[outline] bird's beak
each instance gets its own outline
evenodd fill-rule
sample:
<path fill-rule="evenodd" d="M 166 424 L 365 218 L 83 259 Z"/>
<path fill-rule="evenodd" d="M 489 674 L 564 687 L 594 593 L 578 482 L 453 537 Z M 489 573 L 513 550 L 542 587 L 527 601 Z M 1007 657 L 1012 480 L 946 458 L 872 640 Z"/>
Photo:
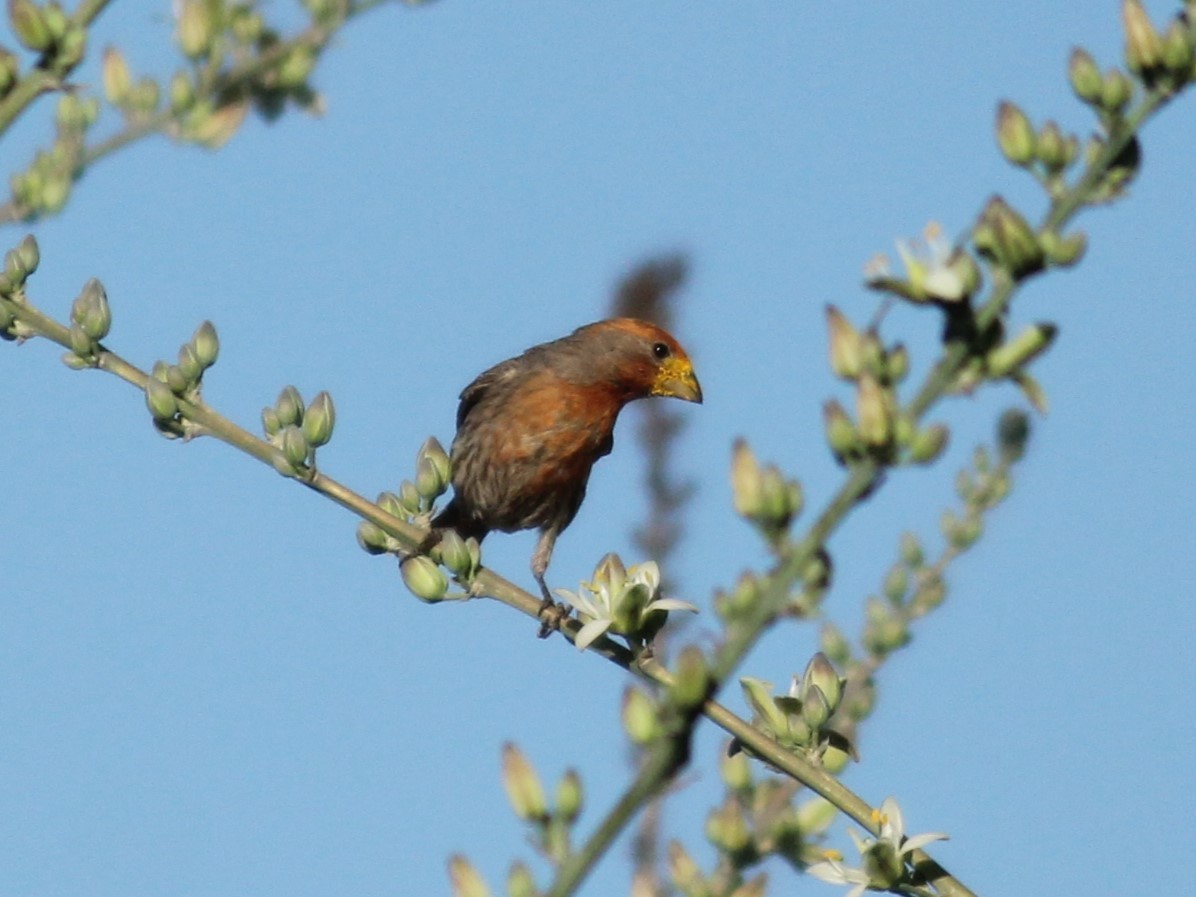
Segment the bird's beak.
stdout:
<path fill-rule="evenodd" d="M 701 404 L 703 400 L 702 391 L 691 364 L 687 359 L 669 358 L 660 366 L 652 391 L 652 395 L 677 398 L 685 401 Z"/>

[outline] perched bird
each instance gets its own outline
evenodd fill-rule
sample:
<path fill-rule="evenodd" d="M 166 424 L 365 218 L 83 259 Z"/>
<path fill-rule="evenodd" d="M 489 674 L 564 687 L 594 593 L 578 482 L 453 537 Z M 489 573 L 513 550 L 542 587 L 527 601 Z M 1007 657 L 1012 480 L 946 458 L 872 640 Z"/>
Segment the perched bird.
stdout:
<path fill-rule="evenodd" d="M 555 606 L 544 578 L 557 536 L 571 523 L 583 500 L 593 464 L 611 451 L 617 415 L 628 402 L 654 395 L 701 403 L 703 395 L 688 355 L 670 334 L 650 323 L 632 318 L 614 318 L 583 326 L 567 336 L 534 347 L 485 371 L 461 392 L 456 432 L 451 450 L 453 499 L 432 522 L 433 532 L 450 526 L 464 538 L 482 538 L 491 531 L 513 532 L 537 527 L 541 533 L 530 566 L 544 599 L 544 612 Z"/>

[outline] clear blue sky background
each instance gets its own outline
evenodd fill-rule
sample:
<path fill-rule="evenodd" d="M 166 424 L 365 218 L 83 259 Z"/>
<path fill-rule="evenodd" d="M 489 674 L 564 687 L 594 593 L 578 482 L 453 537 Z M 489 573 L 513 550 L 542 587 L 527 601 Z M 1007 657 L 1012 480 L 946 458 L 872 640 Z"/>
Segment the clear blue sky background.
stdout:
<path fill-rule="evenodd" d="M 726 466 L 735 435 L 801 478 L 816 506 L 842 479 L 822 443 L 820 402 L 847 393 L 826 371 L 822 306 L 832 301 L 863 321 L 877 303 L 860 285 L 863 262 L 934 219 L 960 234 L 994 191 L 1038 215 L 1039 192 L 1000 159 L 992 140 L 993 109 L 1002 97 L 1087 134 L 1092 120 L 1065 85 L 1069 48 L 1083 43 L 1106 65 L 1121 59 L 1117 3 L 525 3 L 446 0 L 425 9 L 385 8 L 348 28 L 314 78 L 329 102 L 325 118 L 253 122 L 220 154 L 148 141 L 89 172 L 64 216 L 36 226 L 44 264 L 30 285 L 34 300 L 61 317 L 88 276 L 104 280 L 116 318 L 109 344 L 143 366 L 170 355 L 204 317 L 217 322 L 224 348 L 205 390 L 214 406 L 250 426 L 285 383 L 333 392 L 340 416 L 335 440 L 321 455 L 326 471 L 370 496 L 407 475 L 426 435 L 451 439 L 457 391 L 485 366 L 603 315 L 613 284 L 642 257 L 682 249 L 694 262 L 677 333 L 695 358 L 708 401 L 691 409 L 679 467 L 701 485 L 671 574 L 704 610 L 693 636 L 714 631 L 708 596 L 766 555 L 729 506 Z M 589 787 L 588 831 L 627 776 L 618 709 L 623 674 L 490 601 L 428 608 L 405 593 L 392 562 L 363 555 L 350 516 L 217 442 L 168 443 L 153 433 L 139 394 L 110 377 L 67 371 L 49 344 L 1 345 L 0 893 L 8 897 L 291 897 L 446 894 L 445 857 L 465 850 L 498 889 L 512 857 L 530 854 L 499 787 L 499 745 L 515 738 L 548 777 L 576 765 Z M 993 516 L 984 541 L 950 571 L 951 599 L 887 669 L 848 784 L 873 802 L 896 794 L 912 829 L 951 833 L 936 855 L 981 895 L 1166 893 L 1188 874 L 1193 775 L 1196 569 L 1192 357 L 1196 318 L 1196 117 L 1188 95 L 1146 130 L 1144 171 L 1127 201 L 1083 218 L 1092 246 L 1083 266 L 1032 283 L 1013 318 L 1058 322 L 1062 338 L 1036 369 L 1053 398 L 1008 503 Z M 955 434 L 947 460 L 930 471 L 901 471 L 833 540 L 840 576 L 827 608 L 852 633 L 906 526 L 933 543 L 955 472 L 1015 393 L 996 389 L 939 410 Z M 645 506 L 630 414 L 549 574 L 556 585 L 574 586 L 607 549 L 626 553 Z M 94 43 L 120 42 L 137 71 L 169 72 L 169 4 L 121 3 L 103 16 Z M 713 763 L 722 735 L 708 726 L 698 740 L 699 771 L 669 806 L 668 823 L 709 864 L 700 823 L 720 794 Z M 815 646 L 810 629 L 783 627 L 753 654 L 745 672 L 783 684 Z M 898 311 L 886 331 L 913 346 L 916 377 L 933 358 L 936 315 Z M 488 541 L 487 563 L 524 583 L 533 535 Z M 5 173 L 24 165 L 49 126 L 35 113 L 0 150 Z M 627 862 L 621 846 L 586 886 L 587 895 L 625 893 Z M 834 887 L 777 871 L 774 893 L 833 894 Z"/>

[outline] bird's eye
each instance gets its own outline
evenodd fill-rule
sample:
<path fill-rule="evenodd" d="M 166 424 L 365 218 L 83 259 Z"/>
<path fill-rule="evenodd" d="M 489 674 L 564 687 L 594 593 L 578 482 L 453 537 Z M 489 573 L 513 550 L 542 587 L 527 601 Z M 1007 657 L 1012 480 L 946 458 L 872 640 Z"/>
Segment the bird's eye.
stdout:
<path fill-rule="evenodd" d="M 671 351 L 668 345 L 662 342 L 656 342 L 653 347 L 652 350 L 655 357 L 662 360 L 670 356 Z"/>

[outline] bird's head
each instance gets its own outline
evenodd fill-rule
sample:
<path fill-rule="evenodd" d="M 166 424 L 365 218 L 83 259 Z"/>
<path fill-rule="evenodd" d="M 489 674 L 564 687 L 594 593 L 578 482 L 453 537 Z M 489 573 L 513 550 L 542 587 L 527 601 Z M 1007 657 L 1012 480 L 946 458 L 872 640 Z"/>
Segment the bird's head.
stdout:
<path fill-rule="evenodd" d="M 633 318 L 612 318 L 581 328 L 572 335 L 583 343 L 594 374 L 618 384 L 629 399 L 651 396 L 670 397 L 701 404 L 703 400 L 702 391 L 689 356 L 670 334 L 653 324 Z"/>

